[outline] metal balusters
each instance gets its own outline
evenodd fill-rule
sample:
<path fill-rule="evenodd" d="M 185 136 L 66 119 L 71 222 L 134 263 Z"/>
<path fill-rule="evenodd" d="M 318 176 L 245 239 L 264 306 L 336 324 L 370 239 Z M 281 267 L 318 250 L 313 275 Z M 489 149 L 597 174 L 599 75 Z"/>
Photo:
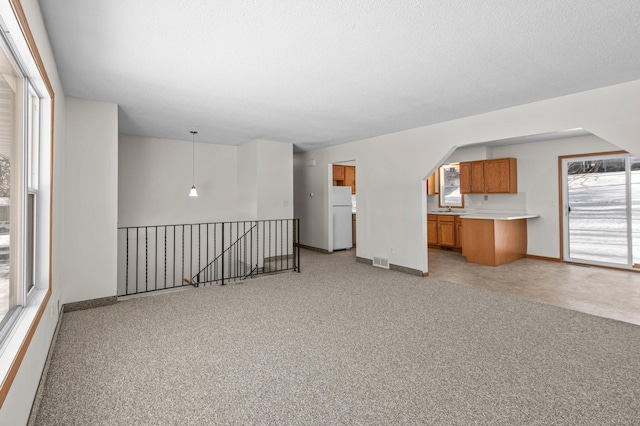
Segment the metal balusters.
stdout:
<path fill-rule="evenodd" d="M 122 254 L 118 257 L 124 264 L 119 271 L 121 283 L 118 292 L 120 296 L 185 286 L 184 278 L 195 284 L 225 284 L 230 281 L 241 280 L 255 275 L 289 270 L 300 271 L 299 219 L 282 219 L 278 220 L 267 220 L 165 225 L 153 225 L 120 228 L 121 235 L 119 248 Z M 193 232 L 197 232 L 197 242 Z"/>

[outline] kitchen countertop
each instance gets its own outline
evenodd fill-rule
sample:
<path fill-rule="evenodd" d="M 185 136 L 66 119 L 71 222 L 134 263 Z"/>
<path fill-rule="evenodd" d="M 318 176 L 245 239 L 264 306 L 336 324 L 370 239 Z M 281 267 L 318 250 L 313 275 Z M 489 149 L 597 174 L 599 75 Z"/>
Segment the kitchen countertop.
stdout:
<path fill-rule="evenodd" d="M 489 212 L 467 211 L 458 211 L 452 210 L 451 212 L 447 211 L 428 211 L 427 214 L 450 215 L 454 215 L 458 216 L 462 219 L 475 219 L 498 220 L 509 220 L 526 219 L 539 218 L 540 214 L 531 214 L 523 212 Z"/>
<path fill-rule="evenodd" d="M 465 211 L 461 212 L 459 211 L 454 210 L 450 211 L 430 211 L 426 212 L 429 214 L 446 215 L 457 215 L 461 216 L 467 214 L 467 212 Z"/>
<path fill-rule="evenodd" d="M 541 216 L 537 214 L 515 213 L 469 213 L 465 214 L 461 214 L 460 217 L 462 219 L 475 219 L 498 220 L 510 220 L 527 219 L 538 218 Z"/>

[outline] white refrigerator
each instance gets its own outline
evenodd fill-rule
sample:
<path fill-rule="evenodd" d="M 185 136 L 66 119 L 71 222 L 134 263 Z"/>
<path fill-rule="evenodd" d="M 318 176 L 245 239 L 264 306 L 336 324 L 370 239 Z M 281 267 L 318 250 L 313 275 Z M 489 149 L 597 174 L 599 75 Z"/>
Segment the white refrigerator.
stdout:
<path fill-rule="evenodd" d="M 349 249 L 352 248 L 352 206 L 351 187 L 337 186 L 333 186 L 333 250 Z"/>

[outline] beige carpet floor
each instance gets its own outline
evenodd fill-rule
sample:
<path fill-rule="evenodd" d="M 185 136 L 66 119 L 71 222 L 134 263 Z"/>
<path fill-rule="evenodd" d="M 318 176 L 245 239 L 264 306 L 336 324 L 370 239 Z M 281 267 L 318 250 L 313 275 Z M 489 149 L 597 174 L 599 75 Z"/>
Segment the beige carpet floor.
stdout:
<path fill-rule="evenodd" d="M 329 255 L 303 251 L 302 273 L 286 273 L 222 287 L 210 287 L 123 301 L 111 306 L 64 314 L 35 424 L 42 425 L 395 425 L 399 424 L 562 425 L 637 425 L 640 418 L 640 327 L 448 282 L 411 276 L 356 263 L 348 252 Z"/>

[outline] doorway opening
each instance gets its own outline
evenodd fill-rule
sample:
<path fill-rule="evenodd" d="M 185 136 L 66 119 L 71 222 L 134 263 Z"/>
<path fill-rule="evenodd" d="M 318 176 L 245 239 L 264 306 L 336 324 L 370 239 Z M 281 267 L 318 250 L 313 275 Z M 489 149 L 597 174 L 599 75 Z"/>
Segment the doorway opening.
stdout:
<path fill-rule="evenodd" d="M 563 260 L 579 263 L 630 269 L 640 267 L 640 159 L 624 152 L 561 157 L 562 190 Z"/>
<path fill-rule="evenodd" d="M 355 160 L 336 162 L 330 165 L 329 200 L 329 245 L 330 251 L 343 250 L 349 250 L 356 247 L 357 243 L 356 234 L 356 201 L 357 193 L 356 164 Z"/>

